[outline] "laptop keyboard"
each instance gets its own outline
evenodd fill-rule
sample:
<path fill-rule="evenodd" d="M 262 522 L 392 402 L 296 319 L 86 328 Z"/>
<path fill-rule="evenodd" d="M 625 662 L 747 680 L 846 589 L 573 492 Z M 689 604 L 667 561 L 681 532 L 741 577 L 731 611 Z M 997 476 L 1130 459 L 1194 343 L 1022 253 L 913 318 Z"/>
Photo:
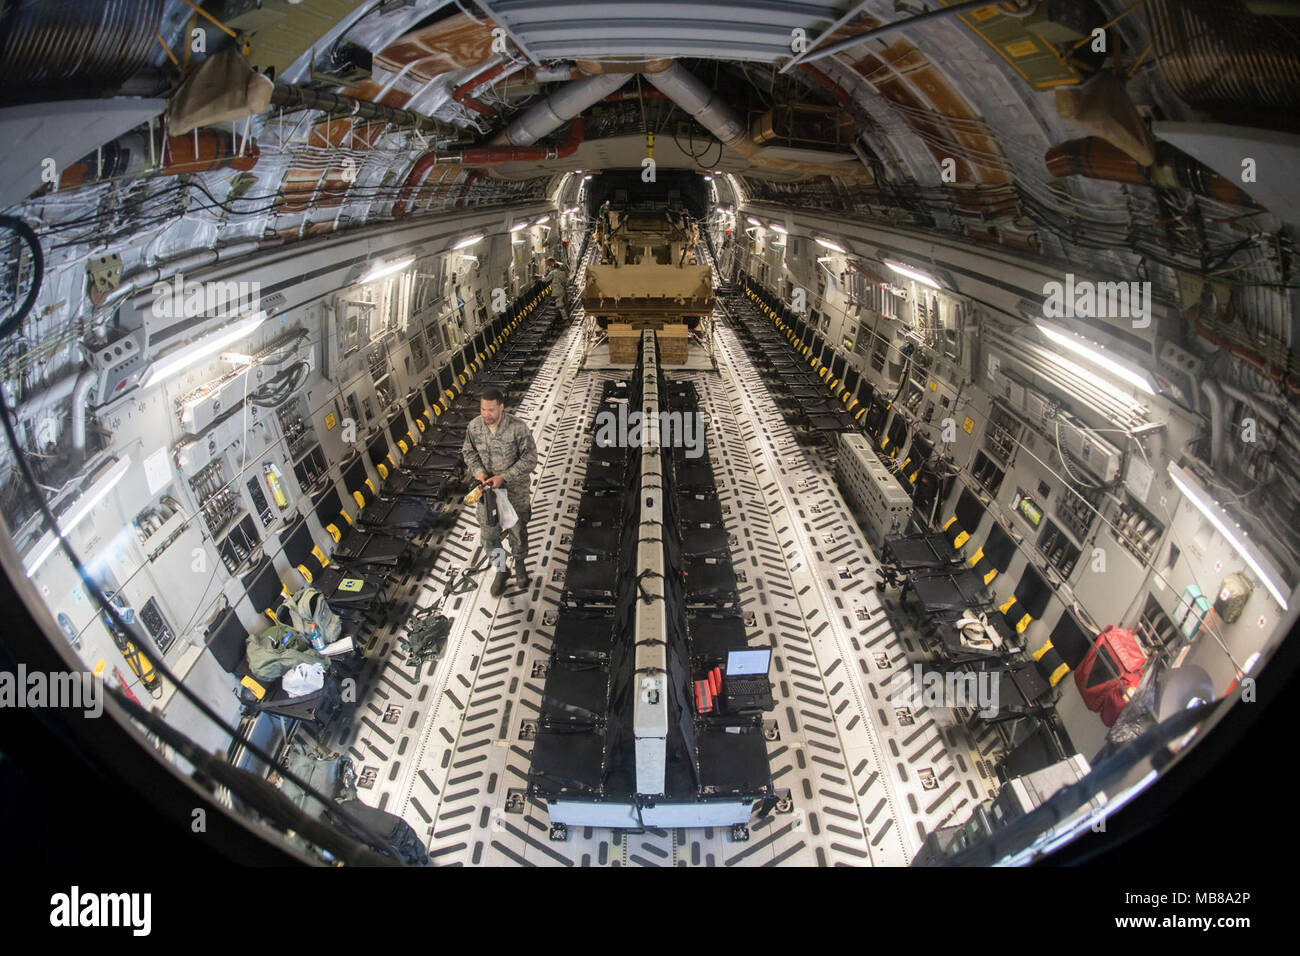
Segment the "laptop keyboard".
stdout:
<path fill-rule="evenodd" d="M 770 684 L 766 678 L 744 677 L 729 677 L 725 681 L 725 690 L 728 695 L 737 697 L 744 696 L 762 696 L 768 692 Z"/>

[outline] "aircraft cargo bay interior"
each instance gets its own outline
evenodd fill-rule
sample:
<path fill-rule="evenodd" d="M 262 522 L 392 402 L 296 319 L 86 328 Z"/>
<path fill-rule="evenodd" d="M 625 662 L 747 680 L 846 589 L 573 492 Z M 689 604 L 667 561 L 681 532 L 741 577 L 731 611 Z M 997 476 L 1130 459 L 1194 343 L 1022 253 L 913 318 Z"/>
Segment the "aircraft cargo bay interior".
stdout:
<path fill-rule="evenodd" d="M 1252 0 L 869 0 L 839 3 L 360 0 L 14 0 L 0 19 L 0 158 L 0 553 L 8 584 L 0 704 L 52 715 L 89 762 L 134 769 L 127 788 L 153 794 L 159 819 L 203 809 L 206 841 L 233 854 L 246 841 L 298 863 L 424 866 L 992 866 L 1046 862 L 1207 755 L 1267 687 L 1300 601 L 1300 444 L 1295 306 L 1300 6 Z"/>

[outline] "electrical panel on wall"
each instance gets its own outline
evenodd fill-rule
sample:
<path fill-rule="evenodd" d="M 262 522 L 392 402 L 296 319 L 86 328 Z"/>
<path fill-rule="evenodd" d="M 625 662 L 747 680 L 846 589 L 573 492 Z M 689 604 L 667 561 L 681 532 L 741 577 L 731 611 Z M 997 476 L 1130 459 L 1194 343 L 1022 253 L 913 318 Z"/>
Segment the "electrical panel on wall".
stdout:
<path fill-rule="evenodd" d="M 244 404 L 248 396 L 255 393 L 277 375 L 286 374 L 290 366 L 305 364 L 307 373 L 311 371 L 313 351 L 306 332 L 300 329 L 285 334 L 251 356 L 227 354 L 221 358 L 231 360 L 235 368 L 221 376 L 203 384 L 176 399 L 177 418 L 186 436 L 200 436 Z"/>
<path fill-rule="evenodd" d="M 102 406 L 130 389 L 144 369 L 148 338 L 145 329 L 138 329 L 97 347 L 90 354 L 98 379 L 94 392 L 96 406 Z"/>
<path fill-rule="evenodd" d="M 367 363 L 372 380 L 374 384 L 380 408 L 388 408 L 394 400 L 393 388 L 390 375 L 391 369 L 386 343 L 381 340 L 373 344 L 367 353 Z"/>
<path fill-rule="evenodd" d="M 1004 466 L 1013 462 L 1024 427 L 1020 421 L 1006 410 L 1001 404 L 994 402 L 991 407 L 984 437 L 984 449 L 991 457 Z"/>
<path fill-rule="evenodd" d="M 375 307 L 372 290 L 357 290 L 352 293 L 352 297 L 339 296 L 336 301 L 338 355 L 345 357 L 354 353 L 369 342 Z"/>
<path fill-rule="evenodd" d="M 1081 467 L 1101 480 L 1101 484 L 1109 484 L 1118 477 L 1121 463 L 1121 455 L 1118 449 L 1072 416 L 1063 411 L 1058 413 L 1054 428 L 1049 433 L 1049 437 L 1055 437 L 1060 454 L 1069 456 L 1069 465 L 1076 467 Z"/>

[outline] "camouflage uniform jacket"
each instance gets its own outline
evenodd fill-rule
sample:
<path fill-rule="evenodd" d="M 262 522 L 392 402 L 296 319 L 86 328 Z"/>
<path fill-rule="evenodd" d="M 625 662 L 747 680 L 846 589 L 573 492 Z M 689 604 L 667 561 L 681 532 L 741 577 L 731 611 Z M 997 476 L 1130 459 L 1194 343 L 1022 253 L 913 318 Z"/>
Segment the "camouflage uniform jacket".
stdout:
<path fill-rule="evenodd" d="M 505 487 L 511 499 L 526 504 L 529 499 L 529 475 L 537 467 L 537 454 L 534 440 L 527 426 L 508 412 L 503 412 L 495 434 L 491 433 L 481 416 L 474 418 L 467 427 L 462 452 L 466 462 L 468 479 L 475 480 L 476 472 L 483 471 L 489 477 L 499 474 L 505 479 Z"/>

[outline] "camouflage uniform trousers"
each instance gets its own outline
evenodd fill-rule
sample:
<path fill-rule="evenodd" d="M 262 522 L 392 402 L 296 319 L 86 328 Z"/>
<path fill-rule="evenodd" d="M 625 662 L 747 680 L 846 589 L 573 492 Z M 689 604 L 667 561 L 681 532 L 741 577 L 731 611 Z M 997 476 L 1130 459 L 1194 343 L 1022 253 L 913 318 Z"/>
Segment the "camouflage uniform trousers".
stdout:
<path fill-rule="evenodd" d="M 519 517 L 518 522 L 504 533 L 510 547 L 509 554 L 514 556 L 514 569 L 521 577 L 524 573 L 528 548 L 528 535 L 527 524 L 531 514 L 529 504 L 529 488 L 526 482 L 521 484 L 503 484 L 509 500 Z M 480 541 L 495 570 L 499 572 L 507 572 L 509 564 L 506 551 L 502 547 L 502 534 L 499 525 L 489 525 L 487 521 L 486 503 L 481 497 L 476 506 L 480 530 Z"/>

